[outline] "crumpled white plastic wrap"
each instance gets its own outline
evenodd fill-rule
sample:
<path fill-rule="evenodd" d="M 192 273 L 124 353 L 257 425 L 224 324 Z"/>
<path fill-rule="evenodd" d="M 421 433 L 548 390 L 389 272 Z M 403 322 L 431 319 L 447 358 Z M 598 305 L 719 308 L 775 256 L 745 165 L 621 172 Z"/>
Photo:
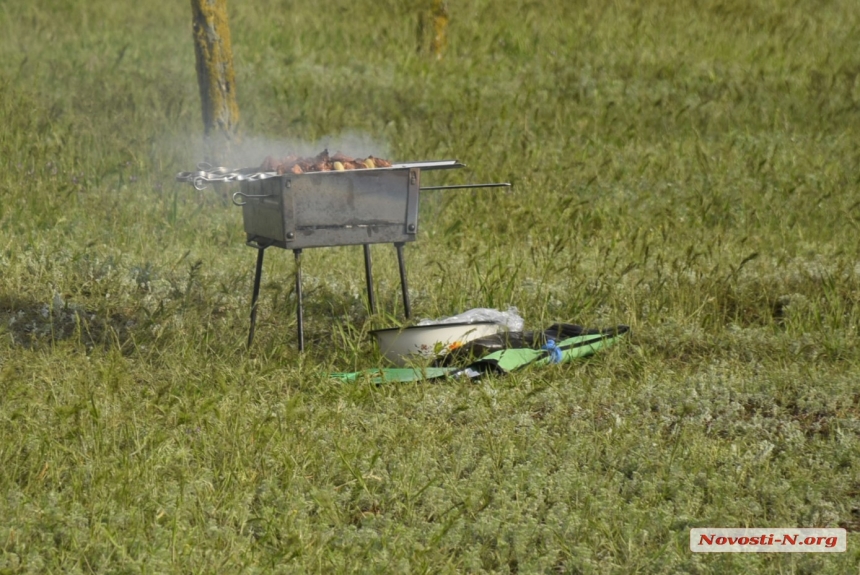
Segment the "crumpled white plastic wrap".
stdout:
<path fill-rule="evenodd" d="M 510 306 L 506 311 L 502 311 L 491 308 L 477 308 L 471 309 L 457 315 L 433 320 L 431 319 L 423 319 L 416 324 L 420 326 L 455 323 L 464 323 L 491 322 L 500 325 L 504 325 L 508 331 L 515 332 L 521 332 L 524 328 L 524 320 L 519 314 L 518 309 L 514 306 Z"/>

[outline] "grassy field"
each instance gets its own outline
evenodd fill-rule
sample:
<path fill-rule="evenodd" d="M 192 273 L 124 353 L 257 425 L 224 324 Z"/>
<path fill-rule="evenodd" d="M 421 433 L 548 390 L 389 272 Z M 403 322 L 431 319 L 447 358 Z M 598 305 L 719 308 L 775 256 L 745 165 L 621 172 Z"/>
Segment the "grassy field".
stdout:
<path fill-rule="evenodd" d="M 404 160 L 458 158 L 469 169 L 431 175 L 424 184 L 513 181 L 513 191 L 425 192 L 419 241 L 406 247 L 414 310 L 419 318 L 452 315 L 470 307 L 517 307 L 531 329 L 562 321 L 592 326 L 631 325 L 630 340 L 581 363 L 524 371 L 475 383 L 374 385 L 337 383 L 326 374 L 381 365 L 367 330 L 391 324 L 402 313 L 394 249 L 374 247 L 380 315 L 367 315 L 361 249 L 306 250 L 303 260 L 307 353 L 296 352 L 292 254 L 268 251 L 255 345 L 245 349 L 255 251 L 245 246 L 240 210 L 211 190 L 199 192 L 173 178 L 201 161 L 202 130 L 188 2 L 0 1 L 0 573 L 133 572 L 859 573 L 860 513 L 860 16 L 854 0 L 450 1 L 449 43 L 442 59 L 433 58 L 417 32 L 422 3 L 391 0 L 317 3 L 264 0 L 229 3 L 244 142 L 235 164 L 256 163 L 270 153 L 334 151 Z M 839 554 L 691 554 L 691 527 L 846 527 L 849 551 Z"/>

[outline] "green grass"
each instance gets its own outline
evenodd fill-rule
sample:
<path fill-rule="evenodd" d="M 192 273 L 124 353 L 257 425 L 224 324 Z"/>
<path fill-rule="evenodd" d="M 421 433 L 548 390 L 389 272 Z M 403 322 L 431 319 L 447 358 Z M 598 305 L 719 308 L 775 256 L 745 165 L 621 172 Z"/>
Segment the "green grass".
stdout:
<path fill-rule="evenodd" d="M 563 320 L 598 327 L 629 323 L 633 337 L 587 361 L 468 383 L 375 386 L 336 383 L 325 374 L 380 365 L 367 330 L 389 324 L 402 313 L 394 249 L 374 247 L 380 316 L 367 317 L 360 247 L 305 251 L 306 354 L 296 352 L 292 253 L 268 251 L 255 345 L 245 350 L 254 252 L 245 246 L 240 211 L 211 190 L 199 192 L 172 179 L 202 159 L 202 130 L 187 3 L 39 2 L 0 2 L 0 509 L 0 572 L 184 572 L 857 573 L 860 562 L 860 341 L 860 195 L 860 16 L 853 1 L 452 1 L 449 46 L 439 61 L 416 47 L 420 2 L 231 2 L 231 24 L 245 143 L 235 160 L 241 166 L 287 148 L 372 153 L 398 160 L 459 158 L 469 169 L 428 176 L 432 184 L 513 180 L 513 191 L 433 192 L 422 196 L 419 241 L 405 247 L 414 308 L 419 317 L 451 315 L 469 308 L 517 306 L 531 329 Z M 850 533 L 845 554 L 691 554 L 691 527 L 765 527 L 846 527 Z"/>

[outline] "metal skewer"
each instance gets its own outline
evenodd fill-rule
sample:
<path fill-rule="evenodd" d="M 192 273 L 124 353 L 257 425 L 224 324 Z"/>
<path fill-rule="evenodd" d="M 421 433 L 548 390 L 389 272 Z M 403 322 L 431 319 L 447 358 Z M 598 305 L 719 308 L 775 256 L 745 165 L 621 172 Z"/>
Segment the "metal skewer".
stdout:
<path fill-rule="evenodd" d="M 477 188 L 504 187 L 511 187 L 512 183 L 506 182 L 504 183 L 494 183 L 470 184 L 440 186 L 421 187 L 420 191 L 443 190 Z"/>

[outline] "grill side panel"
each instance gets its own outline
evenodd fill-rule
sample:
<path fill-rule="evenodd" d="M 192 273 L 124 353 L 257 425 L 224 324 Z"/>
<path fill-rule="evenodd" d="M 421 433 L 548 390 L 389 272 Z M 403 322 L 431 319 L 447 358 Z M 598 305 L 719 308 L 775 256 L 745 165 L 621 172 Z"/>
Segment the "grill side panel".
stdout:
<path fill-rule="evenodd" d="M 283 180 L 279 178 L 271 178 L 263 180 L 241 182 L 240 191 L 247 196 L 242 207 L 244 228 L 250 240 L 252 236 L 270 240 L 281 241 L 285 240 L 283 197 Z"/>

